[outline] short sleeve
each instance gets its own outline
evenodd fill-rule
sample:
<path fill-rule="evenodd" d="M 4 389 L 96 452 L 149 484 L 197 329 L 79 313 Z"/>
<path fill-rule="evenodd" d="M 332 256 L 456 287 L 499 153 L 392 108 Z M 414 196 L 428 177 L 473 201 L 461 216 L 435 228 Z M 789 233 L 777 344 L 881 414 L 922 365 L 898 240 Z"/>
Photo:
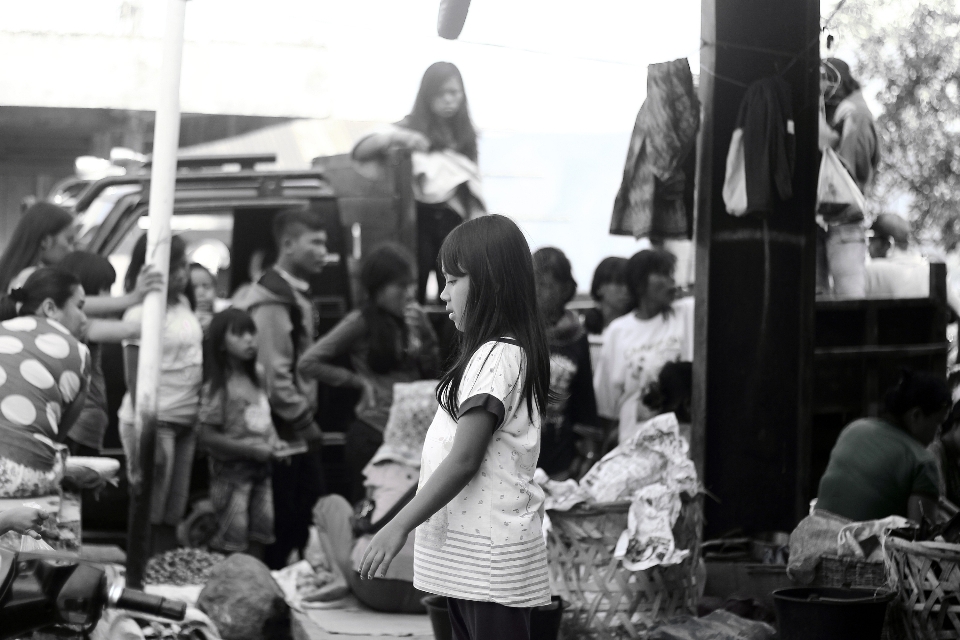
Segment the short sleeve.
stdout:
<path fill-rule="evenodd" d="M 218 427 L 224 426 L 224 406 L 223 401 L 224 393 L 222 388 L 215 392 L 211 392 L 210 383 L 204 385 L 201 396 L 201 401 L 198 420 L 200 424 Z"/>
<path fill-rule="evenodd" d="M 472 409 L 479 407 L 495 416 L 495 429 L 499 429 L 504 422 L 506 416 L 512 414 L 519 402 L 523 387 L 523 352 L 519 345 L 511 340 L 486 342 L 474 353 L 467 365 L 460 386 L 458 415 L 462 415 Z"/>
<path fill-rule="evenodd" d="M 935 460 L 929 452 L 924 452 L 928 454 L 921 457 L 918 462 L 918 466 L 915 473 L 911 490 L 911 495 L 918 495 L 931 497 L 936 499 L 940 497 L 939 480 L 939 476 Z"/>
<path fill-rule="evenodd" d="M 142 323 L 143 309 L 143 305 L 136 305 L 129 308 L 124 314 L 122 319 L 126 322 L 130 322 L 138 324 Z M 130 339 L 122 341 L 122 346 L 139 346 L 140 342 L 139 339 Z"/>

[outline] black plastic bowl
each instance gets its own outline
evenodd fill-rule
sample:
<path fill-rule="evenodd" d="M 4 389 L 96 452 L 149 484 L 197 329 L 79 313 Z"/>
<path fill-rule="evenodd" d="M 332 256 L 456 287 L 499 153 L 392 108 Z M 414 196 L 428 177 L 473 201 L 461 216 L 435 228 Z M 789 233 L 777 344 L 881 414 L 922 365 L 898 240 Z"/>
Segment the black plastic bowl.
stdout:
<path fill-rule="evenodd" d="M 781 640 L 877 640 L 881 637 L 887 607 L 895 594 L 887 590 L 823 588 L 790 588 L 774 591 L 773 595 L 777 610 Z"/>

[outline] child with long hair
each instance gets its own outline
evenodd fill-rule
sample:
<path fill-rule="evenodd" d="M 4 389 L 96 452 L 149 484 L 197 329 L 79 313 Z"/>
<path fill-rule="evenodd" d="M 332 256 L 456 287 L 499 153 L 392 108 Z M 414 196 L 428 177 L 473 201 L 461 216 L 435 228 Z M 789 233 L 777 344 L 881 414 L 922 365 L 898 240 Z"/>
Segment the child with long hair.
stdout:
<path fill-rule="evenodd" d="M 440 246 L 449 232 L 464 220 L 485 213 L 478 162 L 477 133 L 471 118 L 462 76 L 455 64 L 448 62 L 435 62 L 425 71 L 411 113 L 393 126 L 365 136 L 356 143 L 351 155 L 360 162 L 380 159 L 391 149 L 403 149 L 413 152 L 414 193 L 417 205 L 418 265 L 418 299 L 424 303 L 429 273 L 435 269 Z M 439 290 L 443 288 L 441 275 L 437 270 L 436 277 Z"/>
<path fill-rule="evenodd" d="M 393 384 L 437 377 L 440 364 L 437 338 L 423 310 L 414 302 L 411 290 L 414 280 L 413 259 L 403 247 L 393 244 L 385 244 L 374 248 L 365 258 L 361 268 L 360 279 L 367 296 L 362 308 L 352 311 L 302 355 L 298 367 L 300 374 L 334 387 L 353 387 L 363 393 L 356 410 L 356 419 L 347 430 L 346 460 L 352 487 L 352 500 L 357 501 L 364 497 L 364 468 L 383 442 L 383 436 L 393 399 Z M 339 362 L 343 355 L 349 356 L 351 371 Z"/>
<path fill-rule="evenodd" d="M 38 202 L 30 207 L 19 219 L 15 228 L 0 259 L 0 292 L 6 292 L 22 286 L 31 273 L 39 267 L 54 267 L 67 254 L 72 251 L 76 240 L 76 231 L 74 216 L 63 208 L 47 202 Z"/>
<path fill-rule="evenodd" d="M 157 397 L 156 451 L 151 503 L 152 545 L 155 554 L 176 547 L 176 530 L 186 511 L 189 495 L 190 477 L 196 446 L 196 424 L 202 380 L 203 353 L 202 348 L 203 332 L 187 298 L 189 280 L 186 256 L 186 245 L 180 236 L 171 236 L 167 303 L 162 338 L 162 346 Z M 127 390 L 119 411 L 119 430 L 127 461 L 127 472 L 133 490 L 137 491 L 141 480 L 139 439 L 140 433 L 136 418 L 136 387 L 139 358 L 139 340 L 125 340 L 124 344 L 124 365 Z M 145 265 L 147 238 L 145 233 L 135 244 L 125 279 L 126 291 L 133 290 Z M 124 321 L 141 324 L 143 307 L 138 305 L 127 310 L 123 317 Z"/>
<path fill-rule="evenodd" d="M 210 547 L 225 552 L 244 552 L 262 559 L 264 546 L 274 542 L 274 521 L 271 476 L 271 460 L 282 445 L 272 422 L 269 403 L 257 371 L 257 329 L 249 314 L 239 309 L 228 309 L 213 316 L 204 343 L 205 381 L 201 397 L 200 422 L 200 441 L 210 454 L 210 495 L 219 522 Z"/>
<path fill-rule="evenodd" d="M 423 451 L 418 495 L 374 537 L 365 552 L 359 571 L 362 578 L 381 577 L 415 527 L 414 587 L 447 597 L 454 637 L 461 640 L 483 638 L 530 639 L 530 609 L 550 602 L 545 544 L 542 533 L 543 492 L 533 479 L 540 450 L 541 418 L 547 407 L 550 377 L 549 351 L 541 313 L 537 305 L 533 265 L 529 247 L 519 227 L 505 216 L 493 215 L 467 221 L 446 238 L 439 257 L 446 284 L 441 296 L 461 337 L 456 357 L 437 388 L 440 407 L 428 431 Z"/>

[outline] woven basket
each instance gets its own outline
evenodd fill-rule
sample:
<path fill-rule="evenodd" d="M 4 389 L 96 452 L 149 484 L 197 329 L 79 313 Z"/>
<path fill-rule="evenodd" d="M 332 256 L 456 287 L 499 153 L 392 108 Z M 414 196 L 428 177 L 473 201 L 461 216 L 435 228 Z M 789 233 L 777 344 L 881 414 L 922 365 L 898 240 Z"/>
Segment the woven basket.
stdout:
<path fill-rule="evenodd" d="M 900 631 L 910 640 L 925 640 L 929 639 L 950 640 L 960 639 L 960 545 L 934 542 L 913 542 L 891 537 L 886 540 L 886 554 L 895 572 L 899 590 L 896 609 L 903 626 Z"/>
<path fill-rule="evenodd" d="M 677 548 L 691 550 L 690 555 L 678 566 L 654 567 L 644 571 L 628 571 L 612 553 L 621 534 L 627 527 L 628 501 L 579 507 L 563 512 L 549 512 L 552 525 L 547 545 L 552 592 L 571 604 L 567 612 L 573 627 L 601 638 L 622 637 L 636 638 L 654 623 L 677 614 L 695 614 L 698 592 L 696 572 L 700 556 L 700 540 L 702 533 L 702 508 L 700 500 L 683 498 L 682 510 L 673 531 Z"/>
<path fill-rule="evenodd" d="M 887 583 L 887 572 L 884 562 L 868 562 L 847 557 L 823 556 L 820 561 L 816 571 L 815 585 L 823 587 L 836 588 L 884 588 Z"/>

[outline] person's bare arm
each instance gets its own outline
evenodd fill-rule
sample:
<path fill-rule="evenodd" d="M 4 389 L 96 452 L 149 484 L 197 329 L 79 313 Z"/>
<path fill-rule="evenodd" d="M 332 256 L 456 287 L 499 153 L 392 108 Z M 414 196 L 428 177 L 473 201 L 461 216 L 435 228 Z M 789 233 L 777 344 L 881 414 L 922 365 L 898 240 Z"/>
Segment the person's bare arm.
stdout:
<path fill-rule="evenodd" d="M 124 373 L 126 386 L 131 398 L 134 408 L 136 401 L 136 384 L 138 365 L 139 345 L 127 345 L 123 348 L 124 362 Z"/>
<path fill-rule="evenodd" d="M 919 523 L 925 518 L 932 522 L 936 522 L 938 518 L 938 509 L 937 500 L 929 496 L 914 494 L 908 500 L 908 518 L 913 521 Z"/>
<path fill-rule="evenodd" d="M 140 323 L 128 322 L 119 320 L 101 319 L 90 319 L 86 337 L 89 342 L 98 343 L 119 343 L 125 340 L 139 339 L 140 335 L 141 327 Z"/>
<path fill-rule="evenodd" d="M 273 448 L 268 442 L 251 443 L 245 442 L 229 437 L 210 425 L 201 425 L 200 436 L 200 444 L 221 459 L 226 460 L 255 460 L 259 462 L 267 462 L 272 458 Z"/>
<path fill-rule="evenodd" d="M 356 160 L 362 162 L 380 159 L 391 147 L 399 147 L 408 149 L 412 151 L 428 151 L 430 146 L 429 140 L 417 131 L 400 127 L 395 127 L 389 130 L 370 134 L 358 141 L 352 152 L 352 157 Z"/>
<path fill-rule="evenodd" d="M 84 310 L 87 315 L 92 318 L 119 315 L 131 307 L 142 302 L 148 292 L 161 290 L 163 283 L 163 278 L 153 265 L 146 265 L 138 277 L 134 291 L 118 297 L 108 296 L 90 295 L 85 299 Z"/>
<path fill-rule="evenodd" d="M 376 534 L 364 553 L 359 570 L 361 578 L 371 578 L 384 576 L 391 562 L 404 545 L 410 532 L 456 497 L 479 470 L 494 431 L 495 419 L 493 414 L 479 407 L 471 410 L 459 418 L 455 438 L 450 452 L 423 487 L 395 518 L 388 523 Z"/>

